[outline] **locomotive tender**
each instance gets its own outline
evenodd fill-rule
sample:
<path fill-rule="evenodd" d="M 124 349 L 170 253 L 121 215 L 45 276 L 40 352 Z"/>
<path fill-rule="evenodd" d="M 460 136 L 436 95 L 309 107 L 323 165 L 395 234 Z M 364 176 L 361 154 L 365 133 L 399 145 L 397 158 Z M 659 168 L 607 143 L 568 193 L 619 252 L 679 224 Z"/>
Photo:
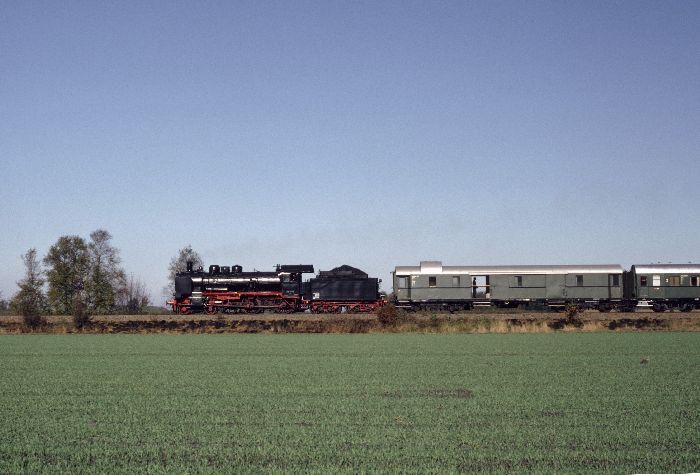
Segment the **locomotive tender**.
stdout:
<path fill-rule="evenodd" d="M 635 265 L 627 272 L 620 265 L 546 266 L 445 266 L 439 261 L 422 261 L 419 266 L 397 266 L 392 274 L 395 299 L 397 306 L 409 309 L 448 310 L 465 310 L 483 306 L 510 307 L 536 305 L 554 308 L 562 308 L 569 303 L 585 308 L 593 308 L 604 312 L 612 310 L 631 311 L 640 307 L 649 307 L 658 312 L 675 309 L 687 311 L 700 307 L 700 265 L 694 264 L 678 265 L 671 264 Z"/>
<path fill-rule="evenodd" d="M 252 271 L 245 273 L 240 265 L 228 266 L 210 265 L 207 273 L 201 268 L 194 270 L 192 263 L 188 261 L 186 271 L 177 274 L 175 278 L 175 296 L 168 303 L 175 313 L 183 314 L 205 312 L 210 313 L 258 313 L 266 311 L 289 313 L 302 311 L 321 312 L 369 312 L 386 303 L 379 294 L 379 279 L 370 277 L 360 270 L 346 265 L 327 271 L 320 271 L 318 276 L 303 283 L 301 275 L 314 272 L 314 265 L 278 265 L 273 272 Z"/>

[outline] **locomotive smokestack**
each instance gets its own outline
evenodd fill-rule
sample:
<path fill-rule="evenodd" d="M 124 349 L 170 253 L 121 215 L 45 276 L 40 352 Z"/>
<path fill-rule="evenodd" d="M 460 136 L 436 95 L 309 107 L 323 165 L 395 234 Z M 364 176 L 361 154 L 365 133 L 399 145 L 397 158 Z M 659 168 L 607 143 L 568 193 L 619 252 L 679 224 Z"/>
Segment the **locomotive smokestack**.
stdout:
<path fill-rule="evenodd" d="M 193 270 L 193 262 L 191 261 L 187 261 L 186 264 L 187 268 L 187 272 L 192 272 Z"/>

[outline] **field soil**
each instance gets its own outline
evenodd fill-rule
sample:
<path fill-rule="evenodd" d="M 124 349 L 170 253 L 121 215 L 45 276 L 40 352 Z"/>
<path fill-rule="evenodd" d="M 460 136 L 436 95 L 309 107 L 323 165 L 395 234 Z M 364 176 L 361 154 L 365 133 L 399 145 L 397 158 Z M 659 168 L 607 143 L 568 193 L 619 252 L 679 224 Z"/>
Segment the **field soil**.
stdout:
<path fill-rule="evenodd" d="M 81 328 L 74 326 L 71 316 L 49 316 L 43 325 L 33 328 L 27 327 L 19 316 L 0 316 L 0 334 L 27 333 L 265 333 L 371 333 L 380 332 L 431 333 L 529 333 L 563 331 L 593 332 L 600 331 L 700 331 L 700 312 L 675 312 L 655 313 L 651 311 L 641 311 L 630 313 L 603 313 L 595 311 L 580 312 L 574 316 L 553 312 L 491 311 L 475 311 L 460 313 L 401 313 L 394 324 L 382 324 L 374 314 L 308 314 L 302 313 L 285 315 L 275 314 L 233 315 L 110 315 L 94 316 L 89 324 Z"/>

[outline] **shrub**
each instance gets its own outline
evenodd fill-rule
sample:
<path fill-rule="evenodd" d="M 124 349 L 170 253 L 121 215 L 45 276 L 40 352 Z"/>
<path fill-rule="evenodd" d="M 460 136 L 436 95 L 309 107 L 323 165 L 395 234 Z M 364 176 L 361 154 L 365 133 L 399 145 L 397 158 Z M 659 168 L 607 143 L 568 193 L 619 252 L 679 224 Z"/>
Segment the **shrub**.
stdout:
<path fill-rule="evenodd" d="M 37 312 L 33 311 L 29 311 L 31 312 L 22 313 L 23 322 L 25 326 L 34 329 L 42 326 L 46 324 L 46 319 L 41 315 Z"/>
<path fill-rule="evenodd" d="M 33 329 L 42 326 L 46 323 L 46 319 L 42 315 L 40 302 L 31 290 L 32 289 L 26 290 L 24 289 L 19 291 L 11 303 L 12 310 L 22 316 L 24 325 Z"/>
<path fill-rule="evenodd" d="M 583 327 L 583 322 L 580 317 L 579 313 L 582 312 L 582 308 L 575 304 L 568 304 L 566 307 L 566 320 L 565 325 L 571 325 L 577 328 Z"/>
<path fill-rule="evenodd" d="M 398 312 L 394 304 L 390 303 L 381 307 L 377 311 L 377 318 L 380 324 L 385 327 L 395 326 L 398 322 L 399 317 Z"/>
<path fill-rule="evenodd" d="M 430 319 L 430 325 L 435 328 L 439 326 L 440 322 L 438 317 L 437 314 L 431 314 Z M 449 319 L 449 315 L 447 318 Z"/>
<path fill-rule="evenodd" d="M 567 304 L 565 310 L 565 314 L 567 318 L 572 319 L 577 317 L 577 316 L 581 310 L 579 306 L 575 304 Z"/>

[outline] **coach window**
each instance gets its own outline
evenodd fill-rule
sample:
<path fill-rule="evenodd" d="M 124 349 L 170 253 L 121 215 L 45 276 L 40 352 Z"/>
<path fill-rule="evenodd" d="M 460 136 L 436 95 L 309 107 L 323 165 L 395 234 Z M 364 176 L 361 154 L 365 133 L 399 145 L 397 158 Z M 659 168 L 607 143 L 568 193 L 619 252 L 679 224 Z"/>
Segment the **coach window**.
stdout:
<path fill-rule="evenodd" d="M 642 287 L 646 287 L 647 285 L 647 276 L 640 276 L 640 286 Z"/>
<path fill-rule="evenodd" d="M 680 276 L 670 276 L 669 281 L 669 285 L 672 286 L 680 286 Z"/>
<path fill-rule="evenodd" d="M 653 275 L 652 278 L 652 285 L 655 287 L 660 287 L 660 281 L 661 283 L 660 275 Z"/>
<path fill-rule="evenodd" d="M 515 276 L 515 286 L 518 287 L 522 287 L 523 285 L 523 280 L 522 276 Z"/>
<path fill-rule="evenodd" d="M 408 287 L 408 277 L 398 277 L 398 281 L 399 289 L 407 289 Z"/>
<path fill-rule="evenodd" d="M 452 281 L 453 287 L 459 287 L 460 285 L 460 277 L 458 276 L 453 276 Z"/>
<path fill-rule="evenodd" d="M 700 278 L 699 280 L 698 276 L 692 276 L 691 279 L 691 283 L 690 285 L 694 287 L 700 286 L 699 284 L 700 282 Z"/>
<path fill-rule="evenodd" d="M 436 277 L 434 276 L 430 276 L 429 279 L 429 287 L 436 287 Z"/>
<path fill-rule="evenodd" d="M 576 286 L 583 286 L 583 275 L 576 275 Z"/>
<path fill-rule="evenodd" d="M 620 276 L 616 274 L 613 274 L 612 279 L 612 286 L 617 287 L 621 286 L 620 285 Z"/>

